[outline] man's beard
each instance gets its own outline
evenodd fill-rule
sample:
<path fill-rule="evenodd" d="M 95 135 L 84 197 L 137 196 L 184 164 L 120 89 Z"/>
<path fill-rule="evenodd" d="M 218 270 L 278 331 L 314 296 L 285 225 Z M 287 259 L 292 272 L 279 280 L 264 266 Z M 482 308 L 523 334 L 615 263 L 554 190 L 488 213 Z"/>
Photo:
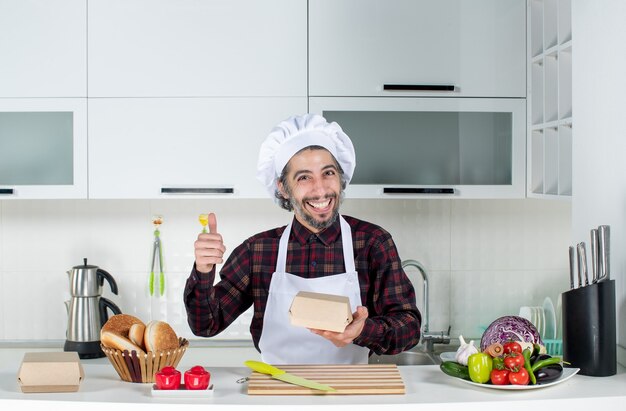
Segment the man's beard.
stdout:
<path fill-rule="evenodd" d="M 326 195 L 321 198 L 305 198 L 300 202 L 297 201 L 292 194 L 290 189 L 286 184 L 285 189 L 286 193 L 289 197 L 289 201 L 296 214 L 300 216 L 307 224 L 317 230 L 321 231 L 331 226 L 336 221 L 339 214 L 339 206 L 343 200 L 344 196 L 343 189 L 338 197 L 335 193 Z M 314 217 L 304 209 L 303 204 L 306 202 L 324 200 L 322 199 L 332 198 L 334 202 L 333 208 L 330 212 L 330 217 L 325 220 L 319 220 Z"/>

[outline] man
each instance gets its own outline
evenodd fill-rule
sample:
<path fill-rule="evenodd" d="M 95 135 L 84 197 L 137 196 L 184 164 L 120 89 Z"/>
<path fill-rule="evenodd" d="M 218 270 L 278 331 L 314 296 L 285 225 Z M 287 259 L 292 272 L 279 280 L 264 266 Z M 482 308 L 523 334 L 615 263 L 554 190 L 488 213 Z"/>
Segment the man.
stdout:
<path fill-rule="evenodd" d="M 403 270 L 395 245 L 389 233 L 375 225 L 338 213 L 345 189 L 351 178 L 355 167 L 355 155 L 352 142 L 336 123 L 329 123 L 319 115 L 308 114 L 287 119 L 274 128 L 261 147 L 257 176 L 284 209 L 295 212 L 290 225 L 254 235 L 234 250 L 220 272 L 220 281 L 214 285 L 215 265 L 223 262 L 224 246 L 214 214 L 210 214 L 209 233 L 200 234 L 195 244 L 195 265 L 187 281 L 184 296 L 190 326 L 194 334 L 208 337 L 218 334 L 253 304 L 254 310 L 250 330 L 255 346 L 265 362 L 274 364 L 335 363 L 366 363 L 370 351 L 380 354 L 394 354 L 411 348 L 419 342 L 421 316 L 416 306 L 414 289 Z M 289 306 L 299 290 L 349 296 L 354 313 L 352 321 L 342 333 L 291 326 L 288 316 Z"/>

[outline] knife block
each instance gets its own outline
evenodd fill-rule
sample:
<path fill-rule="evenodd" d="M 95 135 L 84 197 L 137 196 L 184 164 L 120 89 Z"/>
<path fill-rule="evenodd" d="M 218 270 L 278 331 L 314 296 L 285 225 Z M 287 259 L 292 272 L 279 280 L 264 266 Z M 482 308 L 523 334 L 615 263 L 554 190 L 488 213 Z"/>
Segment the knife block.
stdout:
<path fill-rule="evenodd" d="M 615 280 L 608 280 L 570 290 L 562 294 L 563 342 L 563 361 L 570 363 L 571 367 L 580 368 L 579 374 L 591 376 L 606 376 L 615 375 L 617 366 Z"/>

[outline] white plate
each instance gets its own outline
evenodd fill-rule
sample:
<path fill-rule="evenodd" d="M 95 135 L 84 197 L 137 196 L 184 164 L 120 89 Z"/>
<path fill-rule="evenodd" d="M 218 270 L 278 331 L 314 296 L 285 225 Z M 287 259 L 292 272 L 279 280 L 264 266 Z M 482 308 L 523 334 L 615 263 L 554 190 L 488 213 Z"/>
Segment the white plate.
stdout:
<path fill-rule="evenodd" d="M 554 305 L 551 299 L 548 296 L 543 303 L 543 308 L 545 315 L 545 328 L 543 338 L 546 339 L 556 339 L 556 331 L 557 323 L 555 310 Z"/>
<path fill-rule="evenodd" d="M 205 390 L 186 390 L 184 384 L 180 385 L 179 389 L 175 390 L 159 390 L 156 386 L 156 384 L 153 384 L 151 390 L 151 395 L 155 397 L 163 397 L 186 398 L 200 398 L 209 397 L 213 396 L 213 383 Z"/>
<path fill-rule="evenodd" d="M 562 298 L 560 293 L 557 299 L 556 310 L 556 316 L 557 320 L 556 327 L 556 338 L 561 340 L 562 336 Z"/>
<path fill-rule="evenodd" d="M 521 306 L 519 312 L 519 316 L 526 319 L 531 322 L 534 320 L 532 312 L 532 308 L 528 306 Z"/>
<path fill-rule="evenodd" d="M 535 317 L 537 321 L 535 324 L 539 333 L 539 335 L 544 335 L 546 320 L 545 322 L 546 317 L 544 312 L 543 311 L 543 307 L 532 307 L 535 312 Z"/>
<path fill-rule="evenodd" d="M 564 368 L 562 376 L 556 380 L 548 383 L 543 384 L 531 385 L 503 385 L 481 384 L 455 377 L 450 376 L 450 377 L 465 383 L 479 387 L 484 388 L 500 390 L 530 390 L 543 388 L 559 384 L 566 381 L 575 375 L 581 369 L 577 368 Z"/>
<path fill-rule="evenodd" d="M 441 360 L 445 362 L 446 361 L 456 361 L 456 352 L 444 352 L 439 355 Z"/>

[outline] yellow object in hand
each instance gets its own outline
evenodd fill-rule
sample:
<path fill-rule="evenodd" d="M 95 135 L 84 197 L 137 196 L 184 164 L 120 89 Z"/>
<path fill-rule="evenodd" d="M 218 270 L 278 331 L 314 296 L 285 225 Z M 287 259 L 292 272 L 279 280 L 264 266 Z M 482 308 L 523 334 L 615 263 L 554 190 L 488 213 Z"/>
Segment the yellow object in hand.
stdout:
<path fill-rule="evenodd" d="M 201 232 L 206 233 L 206 228 L 208 224 L 208 220 L 209 218 L 208 214 L 200 214 L 198 218 L 199 221 L 203 228 Z"/>

